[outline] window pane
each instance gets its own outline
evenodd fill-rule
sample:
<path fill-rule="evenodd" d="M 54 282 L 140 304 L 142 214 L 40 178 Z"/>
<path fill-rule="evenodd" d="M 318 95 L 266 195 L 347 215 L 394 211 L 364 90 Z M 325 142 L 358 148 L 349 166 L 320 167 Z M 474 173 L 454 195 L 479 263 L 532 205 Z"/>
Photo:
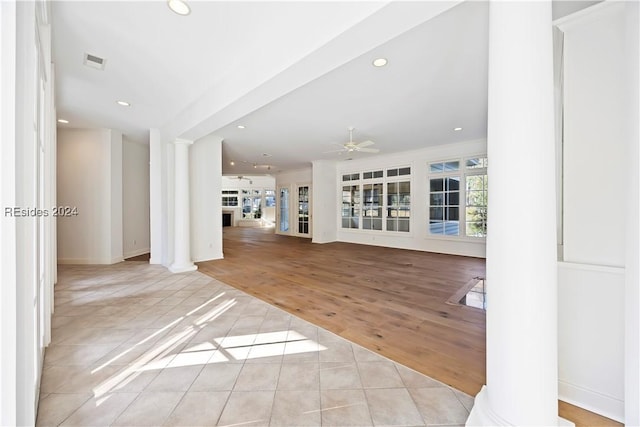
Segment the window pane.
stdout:
<path fill-rule="evenodd" d="M 397 231 L 396 226 L 397 221 L 394 219 L 388 219 L 387 222 L 387 231 Z"/>
<path fill-rule="evenodd" d="M 446 178 L 446 189 L 450 191 L 457 191 L 461 188 L 460 187 L 459 177 L 449 177 L 451 178 Z"/>
<path fill-rule="evenodd" d="M 403 176 L 404 175 L 410 175 L 411 171 L 411 169 L 410 167 L 406 167 L 404 168 L 400 168 L 399 171 L 399 175 Z"/>
<path fill-rule="evenodd" d="M 444 224 L 442 221 L 438 221 L 432 220 L 429 225 L 429 230 L 430 234 L 444 234 Z"/>
<path fill-rule="evenodd" d="M 399 218 L 401 219 L 398 219 L 397 227 L 397 231 L 404 232 L 409 232 L 410 223 L 409 219 Z"/>
<path fill-rule="evenodd" d="M 351 180 L 351 175 L 347 174 L 348 175 L 343 175 L 342 177 L 342 181 L 347 181 Z"/>
<path fill-rule="evenodd" d="M 446 204 L 449 205 L 459 205 L 459 199 L 460 199 L 458 191 L 447 192 Z"/>
<path fill-rule="evenodd" d="M 483 190 L 484 188 L 484 175 L 476 175 L 472 176 L 467 176 L 467 180 L 466 185 L 467 190 Z"/>
<path fill-rule="evenodd" d="M 459 235 L 459 222 L 457 221 L 446 221 L 444 225 L 444 234 L 447 235 L 451 236 L 455 236 Z"/>
<path fill-rule="evenodd" d="M 439 173 L 443 171 L 444 169 L 444 164 L 442 163 L 434 163 L 430 164 L 430 173 Z"/>
<path fill-rule="evenodd" d="M 367 172 L 363 173 L 363 179 L 371 179 L 373 175 L 372 172 Z"/>
<path fill-rule="evenodd" d="M 487 168 L 487 158 L 485 157 L 477 157 L 479 158 L 475 158 L 467 159 L 466 163 L 466 167 L 469 169 Z"/>
<path fill-rule="evenodd" d="M 450 162 L 445 162 L 443 168 L 445 172 L 448 171 L 455 171 L 459 169 L 459 161 L 448 161 Z"/>
<path fill-rule="evenodd" d="M 439 206 L 444 205 L 444 193 L 431 193 L 430 196 L 430 205 L 433 206 Z"/>
<path fill-rule="evenodd" d="M 431 207 L 430 210 L 430 220 L 443 220 L 444 218 L 444 208 L 438 207 Z"/>
<path fill-rule="evenodd" d="M 449 207 L 447 208 L 446 209 L 446 219 L 458 221 L 459 219 L 459 208 L 457 207 Z"/>
<path fill-rule="evenodd" d="M 371 226 L 372 220 L 373 219 L 365 217 L 363 217 L 363 229 L 371 229 Z"/>
<path fill-rule="evenodd" d="M 398 174 L 398 169 L 390 169 L 388 170 L 387 171 L 387 176 L 390 177 L 397 176 Z"/>
<path fill-rule="evenodd" d="M 441 177 L 436 179 L 431 179 L 430 182 L 430 191 L 432 192 L 443 191 L 444 189 L 444 181 Z"/>

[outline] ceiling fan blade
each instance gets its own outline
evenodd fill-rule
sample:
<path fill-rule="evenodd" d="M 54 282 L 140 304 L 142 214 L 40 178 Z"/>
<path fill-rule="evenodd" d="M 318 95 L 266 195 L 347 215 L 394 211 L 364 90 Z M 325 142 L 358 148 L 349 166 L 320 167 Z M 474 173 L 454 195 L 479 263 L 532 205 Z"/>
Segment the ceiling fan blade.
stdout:
<path fill-rule="evenodd" d="M 376 148 L 359 148 L 355 151 L 370 153 L 378 153 L 380 150 Z"/>
<path fill-rule="evenodd" d="M 374 142 L 370 140 L 367 140 L 356 144 L 357 147 L 362 148 L 370 146 L 375 144 Z"/>
<path fill-rule="evenodd" d="M 336 153 L 336 152 L 340 153 L 346 151 L 344 148 L 343 149 L 333 150 L 328 151 L 324 151 L 323 154 L 326 153 Z"/>

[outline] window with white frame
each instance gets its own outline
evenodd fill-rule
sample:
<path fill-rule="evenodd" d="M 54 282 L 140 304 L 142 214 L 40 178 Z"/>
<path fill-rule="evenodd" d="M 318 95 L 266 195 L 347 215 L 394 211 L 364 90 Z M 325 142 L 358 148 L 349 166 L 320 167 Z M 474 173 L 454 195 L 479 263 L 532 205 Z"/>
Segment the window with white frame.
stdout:
<path fill-rule="evenodd" d="M 360 185 L 342 185 L 342 210 L 341 214 L 342 220 L 342 228 L 349 228 L 358 229 L 360 222 Z"/>
<path fill-rule="evenodd" d="M 342 174 L 341 227 L 345 229 L 354 229 L 399 232 L 409 232 L 410 226 L 410 190 L 411 186 L 410 181 L 411 167 L 401 167 L 384 170 L 376 170 Z"/>
<path fill-rule="evenodd" d="M 488 182 L 486 168 L 486 158 L 476 158 L 472 159 L 468 159 L 466 163 L 467 173 L 465 178 L 466 186 L 465 184 L 466 197 L 465 208 L 466 236 L 471 237 L 486 237 L 487 229 Z"/>
<path fill-rule="evenodd" d="M 264 195 L 265 193 L 265 207 L 275 207 L 276 205 L 276 199 L 275 190 L 270 189 L 266 189 Z"/>
<path fill-rule="evenodd" d="M 238 205 L 238 190 L 222 190 L 222 206 L 225 207 L 237 207 Z"/>
<path fill-rule="evenodd" d="M 262 212 L 261 204 L 262 204 L 262 190 L 242 190 L 242 200 L 243 218 L 248 219 L 260 219 Z"/>
<path fill-rule="evenodd" d="M 410 181 L 400 181 L 398 182 L 387 182 L 387 214 L 386 227 L 387 231 L 397 231 L 408 232 L 410 223 Z"/>
<path fill-rule="evenodd" d="M 484 155 L 465 159 L 458 159 L 429 163 L 429 234 L 447 236 L 486 237 L 487 203 L 488 188 L 487 183 L 487 159 Z"/>
<path fill-rule="evenodd" d="M 280 211 L 279 222 L 279 229 L 281 232 L 285 232 L 289 231 L 289 188 L 280 188 L 279 192 L 280 196 L 280 202 L 279 207 Z"/>

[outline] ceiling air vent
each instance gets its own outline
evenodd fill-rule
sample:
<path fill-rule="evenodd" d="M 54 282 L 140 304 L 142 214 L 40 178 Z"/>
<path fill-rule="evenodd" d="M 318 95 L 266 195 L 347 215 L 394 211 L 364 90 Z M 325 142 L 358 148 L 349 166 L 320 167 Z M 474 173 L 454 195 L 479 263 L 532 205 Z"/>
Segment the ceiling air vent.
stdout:
<path fill-rule="evenodd" d="M 84 55 L 84 62 L 83 60 L 84 65 L 88 66 L 88 67 L 100 70 L 104 70 L 104 65 L 105 67 L 106 60 L 97 56 L 86 53 Z"/>

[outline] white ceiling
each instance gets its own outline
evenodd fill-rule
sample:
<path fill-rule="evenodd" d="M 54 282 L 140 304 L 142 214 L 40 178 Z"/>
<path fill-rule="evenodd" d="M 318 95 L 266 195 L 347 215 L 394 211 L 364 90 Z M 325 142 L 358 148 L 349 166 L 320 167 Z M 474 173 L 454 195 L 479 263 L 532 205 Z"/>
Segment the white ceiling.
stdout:
<path fill-rule="evenodd" d="M 347 142 L 349 125 L 355 127 L 354 141 L 372 139 L 383 154 L 486 136 L 487 74 L 487 2 L 472 2 L 258 2 L 190 2 L 192 13 L 184 18 L 171 12 L 164 1 L 106 2 L 57 1 L 52 3 L 53 59 L 56 68 L 57 116 L 71 121 L 66 127 L 99 127 L 119 129 L 130 140 L 147 142 L 149 128 L 159 128 L 165 141 L 179 136 L 194 139 L 213 133 L 223 137 L 223 173 L 235 175 L 261 174 L 306 167 L 315 159 L 344 159 L 336 153 L 323 153 L 338 148 L 331 143 Z M 88 68 L 82 63 L 84 52 L 107 59 L 104 72 Z M 380 55 L 390 62 L 383 68 L 372 67 L 371 61 Z M 116 99 L 131 102 L 131 107 L 117 106 Z M 253 168 L 253 163 L 272 166 Z"/>

